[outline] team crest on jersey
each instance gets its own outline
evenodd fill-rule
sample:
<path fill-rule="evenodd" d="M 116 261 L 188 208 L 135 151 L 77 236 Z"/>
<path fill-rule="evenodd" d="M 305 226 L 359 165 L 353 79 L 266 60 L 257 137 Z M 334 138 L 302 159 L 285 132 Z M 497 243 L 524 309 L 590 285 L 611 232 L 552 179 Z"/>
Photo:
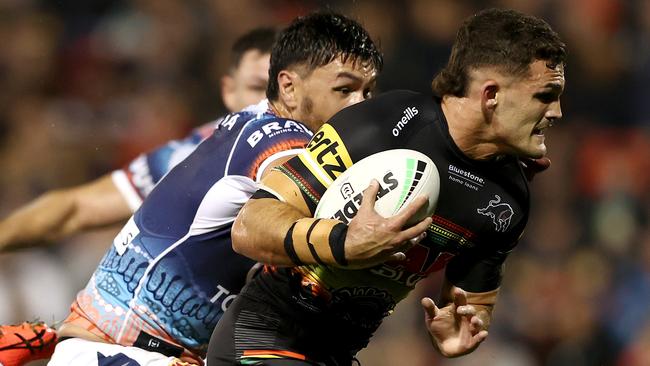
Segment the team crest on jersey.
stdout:
<path fill-rule="evenodd" d="M 304 153 L 300 154 L 299 157 L 302 162 L 323 185 L 327 187 L 341 174 L 352 165 L 352 161 L 346 148 L 340 137 L 333 127 L 328 124 L 324 124 L 318 132 L 313 137 L 309 143 Z"/>
<path fill-rule="evenodd" d="M 509 203 L 501 202 L 501 198 L 499 195 L 495 195 L 495 199 L 489 201 L 487 207 L 477 209 L 477 212 L 482 215 L 487 216 L 491 218 L 495 226 L 496 232 L 505 232 L 508 228 L 510 224 L 512 216 L 513 218 L 514 212 Z"/>

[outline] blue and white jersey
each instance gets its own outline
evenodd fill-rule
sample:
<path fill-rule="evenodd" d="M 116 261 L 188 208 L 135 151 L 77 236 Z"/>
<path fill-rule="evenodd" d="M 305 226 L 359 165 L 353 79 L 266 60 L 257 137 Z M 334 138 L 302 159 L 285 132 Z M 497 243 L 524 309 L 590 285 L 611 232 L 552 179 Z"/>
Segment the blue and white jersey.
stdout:
<path fill-rule="evenodd" d="M 113 171 L 111 175 L 113 182 L 133 211 L 137 210 L 146 196 L 151 192 L 156 184 L 176 165 L 187 157 L 201 142 L 212 134 L 222 119 L 217 119 L 192 130 L 188 136 L 179 140 L 173 140 L 149 152 L 141 154 L 121 169 Z"/>
<path fill-rule="evenodd" d="M 117 236 L 86 287 L 79 293 L 66 322 L 82 326 L 109 341 L 131 346 L 142 331 L 187 349 L 185 355 L 196 358 L 204 356 L 212 331 L 220 317 L 245 283 L 246 274 L 255 262 L 234 252 L 230 240 L 231 225 L 241 207 L 256 190 L 263 171 L 274 160 L 299 153 L 313 135 L 307 127 L 297 122 L 278 117 L 269 111 L 267 101 L 256 107 L 226 116 L 211 136 L 203 141 L 191 154 L 172 169 L 156 186 Z"/>

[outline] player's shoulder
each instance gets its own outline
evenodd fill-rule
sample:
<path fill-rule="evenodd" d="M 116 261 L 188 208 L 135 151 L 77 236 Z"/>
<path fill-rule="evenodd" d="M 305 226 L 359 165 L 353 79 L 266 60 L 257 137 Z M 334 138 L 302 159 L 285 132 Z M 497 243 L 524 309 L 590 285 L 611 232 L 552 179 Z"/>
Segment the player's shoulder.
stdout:
<path fill-rule="evenodd" d="M 391 90 L 383 93 L 364 102 L 367 105 L 381 106 L 381 109 L 401 109 L 401 106 L 410 106 L 431 105 L 433 101 L 432 96 L 423 93 L 407 90 Z"/>
<path fill-rule="evenodd" d="M 355 118 L 353 119 L 362 121 L 366 119 L 369 123 L 380 124 L 384 121 L 391 124 L 396 119 L 401 118 L 404 113 L 411 118 L 417 115 L 419 111 L 432 109 L 435 104 L 433 98 L 429 95 L 408 90 L 393 90 L 381 94 L 377 96 L 347 108 L 338 113 L 333 120 Z"/>
<path fill-rule="evenodd" d="M 278 116 L 270 111 L 268 100 L 264 100 L 257 104 L 249 106 L 238 112 L 225 116 L 219 124 L 219 128 L 223 128 L 232 129 L 236 126 L 246 133 L 249 131 L 262 130 L 263 133 L 270 134 L 274 132 L 277 134 L 289 131 L 300 132 L 311 134 L 311 131 L 303 124 L 297 121 Z"/>

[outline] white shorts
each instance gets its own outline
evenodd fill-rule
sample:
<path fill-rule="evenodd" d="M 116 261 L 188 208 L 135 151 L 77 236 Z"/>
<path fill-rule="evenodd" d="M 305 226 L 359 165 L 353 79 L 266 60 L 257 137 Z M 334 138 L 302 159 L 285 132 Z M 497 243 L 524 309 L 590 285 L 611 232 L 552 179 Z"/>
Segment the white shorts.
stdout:
<path fill-rule="evenodd" d="M 173 366 L 190 365 L 181 361 L 177 358 L 168 356 L 155 352 L 148 351 L 135 347 L 130 347 L 114 344 L 110 344 L 90 341 L 78 338 L 72 338 L 60 342 L 56 347 L 48 366 L 92 366 L 113 365 L 136 366 Z"/>

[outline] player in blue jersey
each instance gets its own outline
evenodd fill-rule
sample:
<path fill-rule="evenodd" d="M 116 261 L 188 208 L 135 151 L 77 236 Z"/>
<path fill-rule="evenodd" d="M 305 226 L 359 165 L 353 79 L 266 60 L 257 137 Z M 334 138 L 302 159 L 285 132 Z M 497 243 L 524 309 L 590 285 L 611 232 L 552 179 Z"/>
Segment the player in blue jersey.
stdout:
<path fill-rule="evenodd" d="M 194 129 L 185 139 L 171 141 L 155 150 L 140 155 L 124 167 L 86 184 L 66 189 L 51 191 L 22 207 L 0 221 L 0 253 L 29 246 L 49 244 L 79 232 L 126 221 L 140 205 L 143 199 L 150 193 L 154 186 L 169 170 L 193 151 L 200 142 L 212 134 L 220 119 Z M 234 112 L 258 103 L 265 98 L 271 49 L 277 33 L 273 28 L 259 28 L 248 32 L 236 40 L 231 49 L 231 64 L 227 74 L 222 77 L 221 88 L 223 103 L 229 111 Z M 29 361 L 48 357 L 53 353 L 56 331 L 42 323 L 25 323 L 18 325 L 0 325 L 0 364 L 7 366 L 21 365 Z"/>
<path fill-rule="evenodd" d="M 447 66 L 432 81 L 434 97 L 407 91 L 393 91 L 348 108 L 335 115 L 316 134 L 303 153 L 269 173 L 262 182 L 262 189 L 244 206 L 232 228 L 233 249 L 263 263 L 275 258 L 290 258 L 280 266 L 268 266 L 247 284 L 215 329 L 207 358 L 208 365 L 306 365 L 351 366 L 357 352 L 366 346 L 384 318 L 414 289 L 417 282 L 431 273 L 446 270 L 439 302 L 423 297 L 424 322 L 433 346 L 445 357 L 457 357 L 473 351 L 485 339 L 501 281 L 503 263 L 520 238 L 528 221 L 529 195 L 527 180 L 519 159 L 539 159 L 546 155 L 545 132 L 562 114 L 559 98 L 564 89 L 565 45 L 545 21 L 510 10 L 487 9 L 467 19 L 458 32 Z M 425 239 L 411 246 L 390 229 L 406 224 L 406 219 L 389 221 L 391 226 L 372 209 L 376 195 L 382 187 L 376 180 L 365 192 L 356 217 L 347 224 L 333 218 L 313 218 L 317 204 L 331 182 L 355 162 L 380 151 L 408 148 L 431 157 L 440 175 L 440 195 Z M 364 260 L 357 255 L 365 249 L 385 254 Z"/>
<path fill-rule="evenodd" d="M 124 362 L 129 359 L 140 364 L 165 365 L 182 360 L 200 364 L 214 326 L 244 284 L 247 275 L 255 262 L 234 252 L 230 240 L 231 225 L 239 209 L 257 189 L 257 184 L 270 167 L 300 151 L 322 123 L 343 108 L 369 98 L 382 63 L 382 58 L 366 31 L 357 23 L 340 15 L 328 13 L 316 13 L 296 20 L 282 32 L 272 51 L 266 100 L 255 106 L 227 116 L 219 124 L 214 134 L 202 142 L 189 156 L 170 171 L 156 186 L 117 236 L 84 290 L 79 293 L 69 316 L 58 331 L 62 338 L 50 362 L 52 366 L 97 364 L 108 358 Z"/>

